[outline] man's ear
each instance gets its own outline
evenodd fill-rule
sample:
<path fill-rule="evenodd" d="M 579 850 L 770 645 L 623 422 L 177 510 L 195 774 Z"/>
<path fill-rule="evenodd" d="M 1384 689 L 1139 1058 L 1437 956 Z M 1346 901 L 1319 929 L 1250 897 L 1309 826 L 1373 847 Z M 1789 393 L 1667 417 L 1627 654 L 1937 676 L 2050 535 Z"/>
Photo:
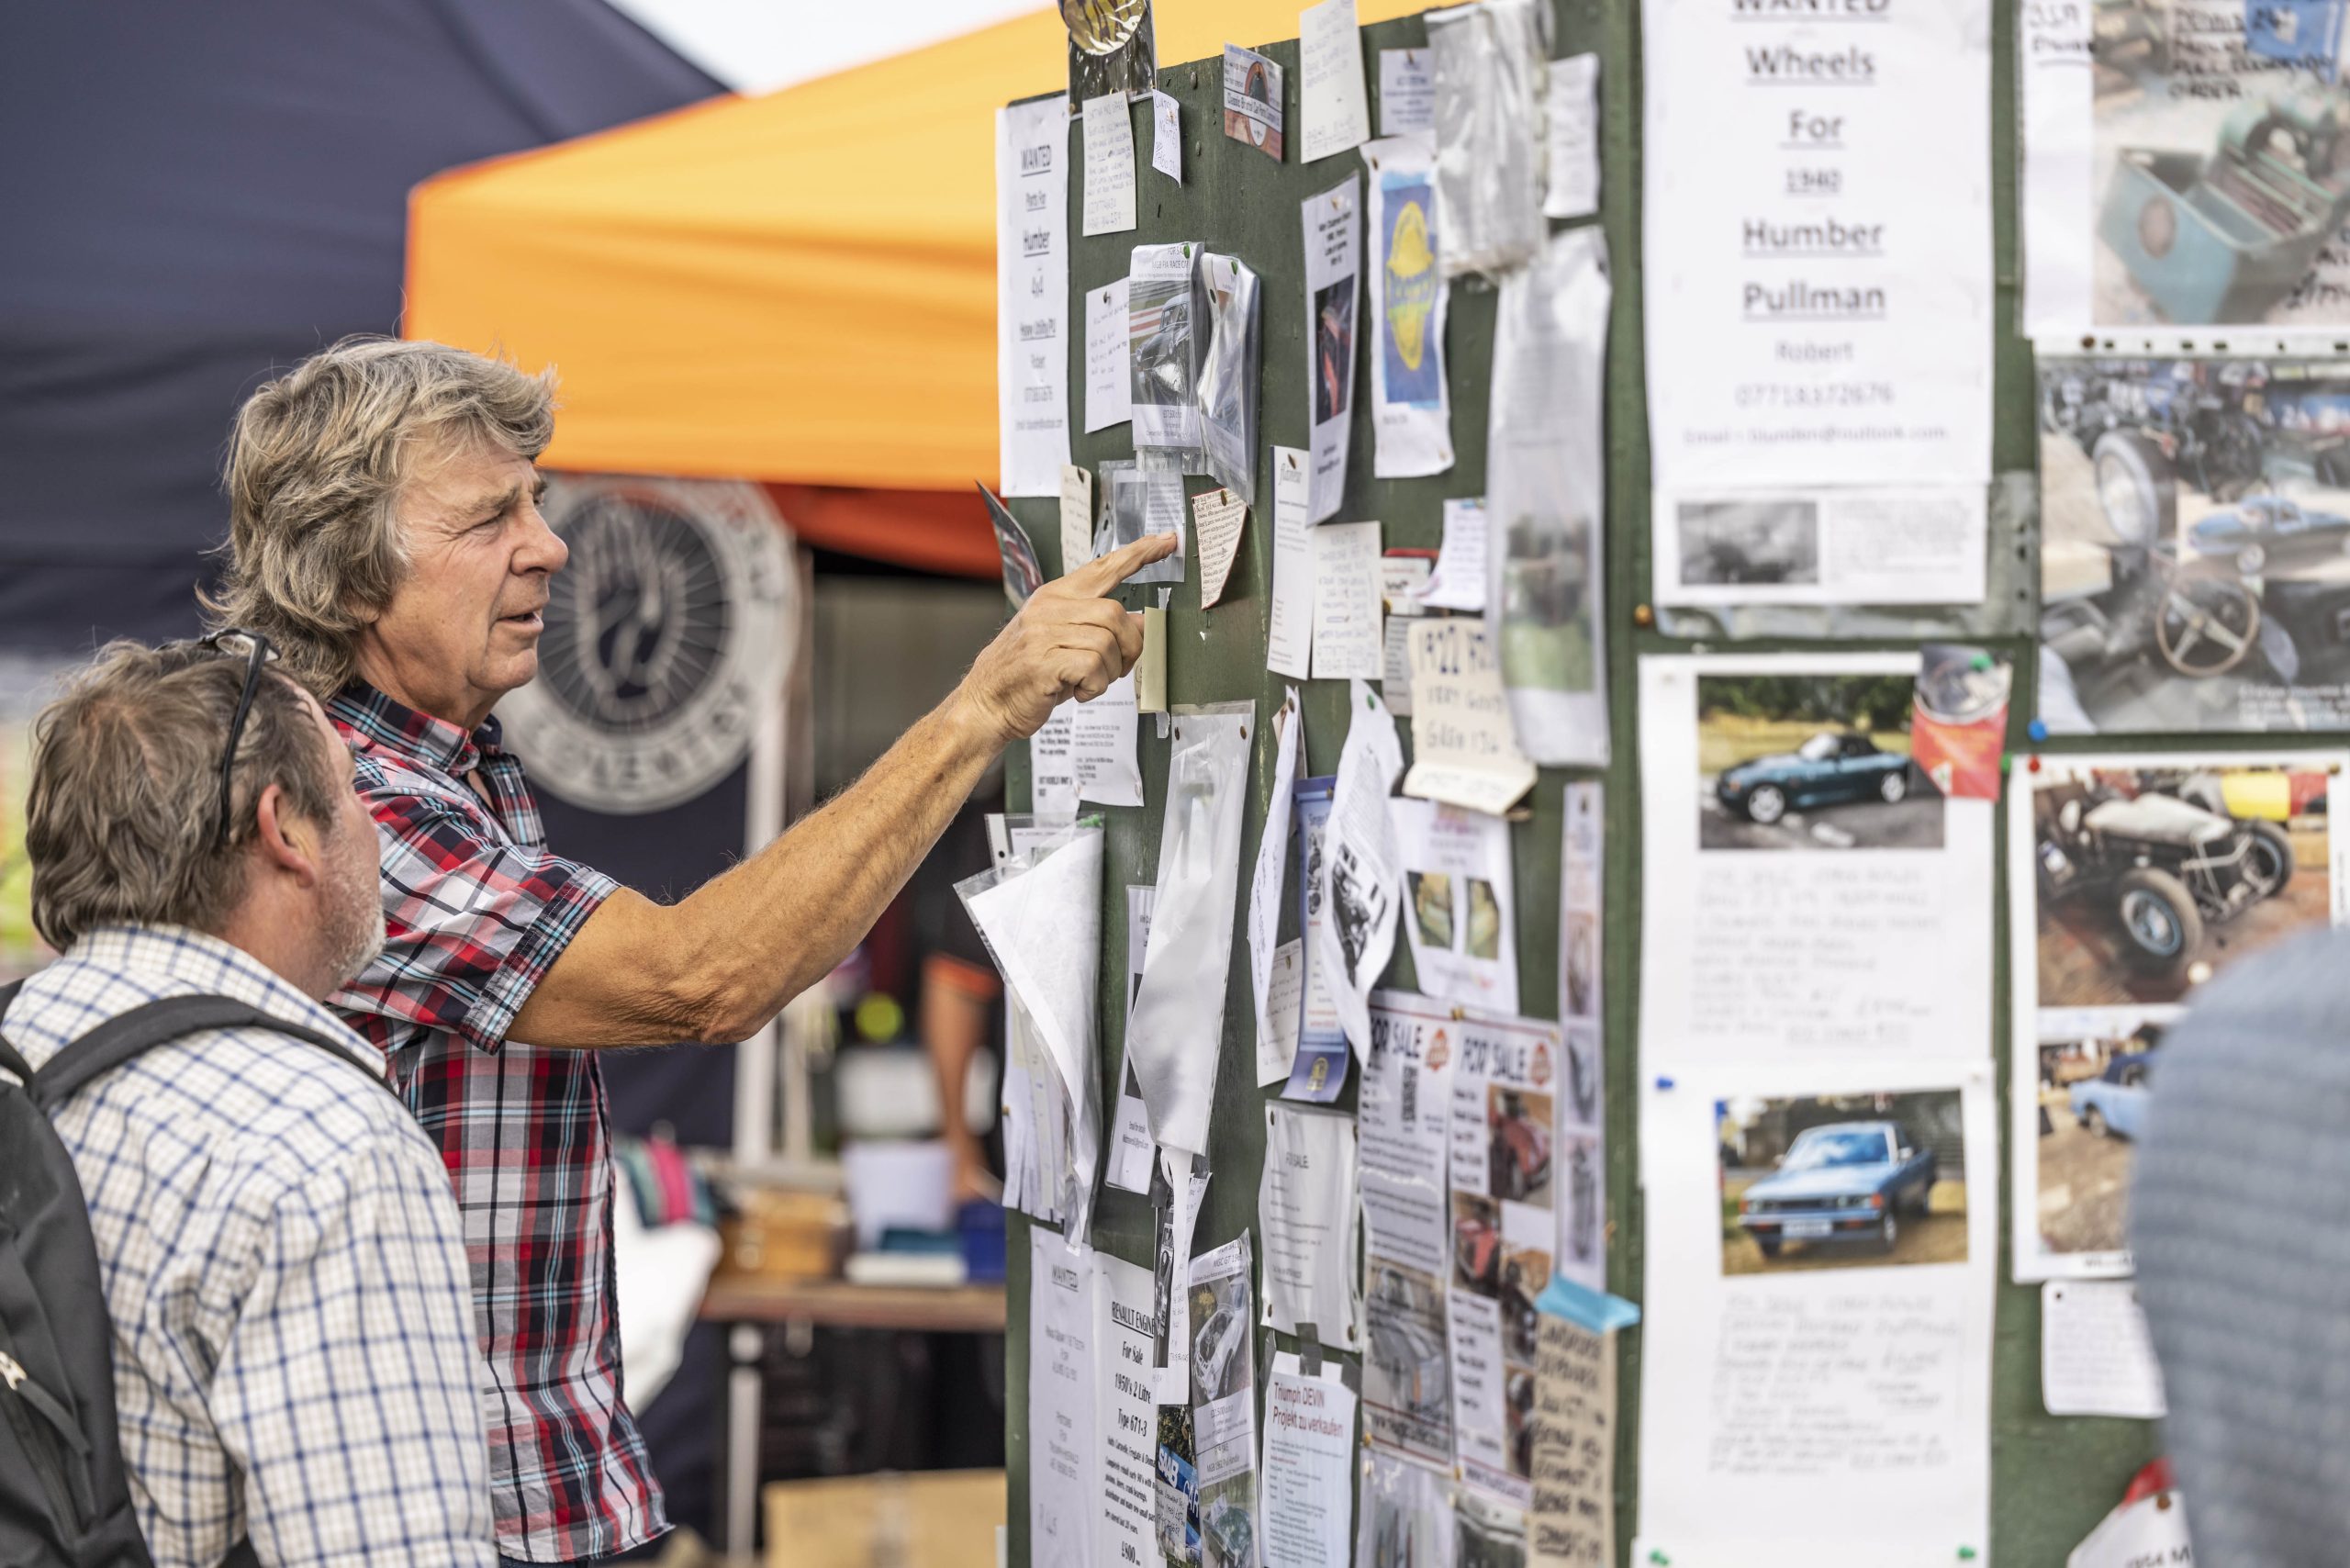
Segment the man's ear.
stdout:
<path fill-rule="evenodd" d="M 282 786 L 273 783 L 265 787 L 256 805 L 255 846 L 272 865 L 294 876 L 306 886 L 318 879 L 322 869 L 321 828 L 290 811 Z"/>

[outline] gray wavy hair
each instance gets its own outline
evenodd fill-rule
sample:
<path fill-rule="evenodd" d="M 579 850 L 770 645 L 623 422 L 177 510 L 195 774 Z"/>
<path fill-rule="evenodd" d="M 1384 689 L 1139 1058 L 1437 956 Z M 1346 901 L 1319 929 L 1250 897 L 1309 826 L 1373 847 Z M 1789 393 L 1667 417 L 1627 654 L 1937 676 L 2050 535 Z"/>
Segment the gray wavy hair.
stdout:
<path fill-rule="evenodd" d="M 110 923 L 170 924 L 215 933 L 243 899 L 257 802 L 269 784 L 281 786 L 289 812 L 336 832 L 343 782 L 301 691 L 273 666 L 260 678 L 233 765 L 231 828 L 226 844 L 215 843 L 222 753 L 243 683 L 246 662 L 184 642 L 155 649 L 119 641 L 106 646 L 35 722 L 24 837 L 31 869 L 31 915 L 40 935 L 61 952 L 95 927 Z"/>
<path fill-rule="evenodd" d="M 322 700 L 353 678 L 358 634 L 387 608 L 409 564 L 394 514 L 399 492 L 420 458 L 452 442 L 486 442 L 534 462 L 553 437 L 555 375 L 552 367 L 532 376 L 509 363 L 437 342 L 352 336 L 332 345 L 253 393 L 236 415 L 224 476 L 230 512 L 228 568 L 219 590 L 200 599 L 212 628 L 240 625 L 266 634 L 280 652 L 283 668 Z"/>

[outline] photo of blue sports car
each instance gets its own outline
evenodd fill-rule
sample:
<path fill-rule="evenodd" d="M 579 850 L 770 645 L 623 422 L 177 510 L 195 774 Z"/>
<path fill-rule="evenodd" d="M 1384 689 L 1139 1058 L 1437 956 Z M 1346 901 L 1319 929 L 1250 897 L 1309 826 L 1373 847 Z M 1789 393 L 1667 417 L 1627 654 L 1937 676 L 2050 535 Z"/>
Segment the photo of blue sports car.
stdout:
<path fill-rule="evenodd" d="M 1868 800 L 1895 804 L 1908 797 L 1913 766 L 1907 755 L 1881 750 L 1869 737 L 1853 732 L 1821 731 L 1802 744 L 1794 753 L 1762 756 L 1721 772 L 1715 790 L 1722 804 L 1764 827 L 1777 823 L 1791 808 Z"/>

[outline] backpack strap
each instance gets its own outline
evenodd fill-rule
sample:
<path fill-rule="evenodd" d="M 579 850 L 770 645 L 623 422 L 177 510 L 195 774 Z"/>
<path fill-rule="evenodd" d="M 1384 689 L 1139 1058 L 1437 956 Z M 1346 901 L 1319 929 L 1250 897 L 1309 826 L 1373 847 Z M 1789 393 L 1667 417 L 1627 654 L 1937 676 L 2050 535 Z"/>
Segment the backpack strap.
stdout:
<path fill-rule="evenodd" d="M 187 995 L 166 998 L 142 1004 L 100 1025 L 67 1045 L 30 1078 L 30 1091 L 35 1103 L 48 1112 L 96 1078 L 155 1048 L 191 1033 L 216 1028 L 251 1026 L 310 1043 L 364 1075 L 364 1067 L 328 1036 L 227 997 L 213 995 Z M 390 1085 L 378 1076 L 366 1075 L 379 1089 L 391 1093 Z"/>
<path fill-rule="evenodd" d="M 4 1035 L 0 1035 L 0 1069 L 15 1076 L 28 1091 L 34 1072 L 27 1060 L 6 1038 Z M 0 1017 L 4 1017 L 9 1006 L 14 1001 L 24 981 L 18 980 L 0 988 Z"/>

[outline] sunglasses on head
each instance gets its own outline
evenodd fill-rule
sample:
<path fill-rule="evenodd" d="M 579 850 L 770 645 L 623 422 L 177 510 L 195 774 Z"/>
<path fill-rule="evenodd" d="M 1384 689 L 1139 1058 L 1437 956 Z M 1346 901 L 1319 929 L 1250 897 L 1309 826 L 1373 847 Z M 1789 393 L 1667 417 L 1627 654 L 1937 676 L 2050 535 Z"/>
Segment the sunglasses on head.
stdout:
<path fill-rule="evenodd" d="M 220 787 L 214 846 L 215 851 L 226 847 L 231 836 L 233 800 L 233 767 L 263 666 L 277 661 L 277 652 L 263 634 L 237 627 L 228 627 L 199 639 L 197 645 L 213 653 L 247 660 L 242 684 L 223 751 L 219 768 Z"/>

